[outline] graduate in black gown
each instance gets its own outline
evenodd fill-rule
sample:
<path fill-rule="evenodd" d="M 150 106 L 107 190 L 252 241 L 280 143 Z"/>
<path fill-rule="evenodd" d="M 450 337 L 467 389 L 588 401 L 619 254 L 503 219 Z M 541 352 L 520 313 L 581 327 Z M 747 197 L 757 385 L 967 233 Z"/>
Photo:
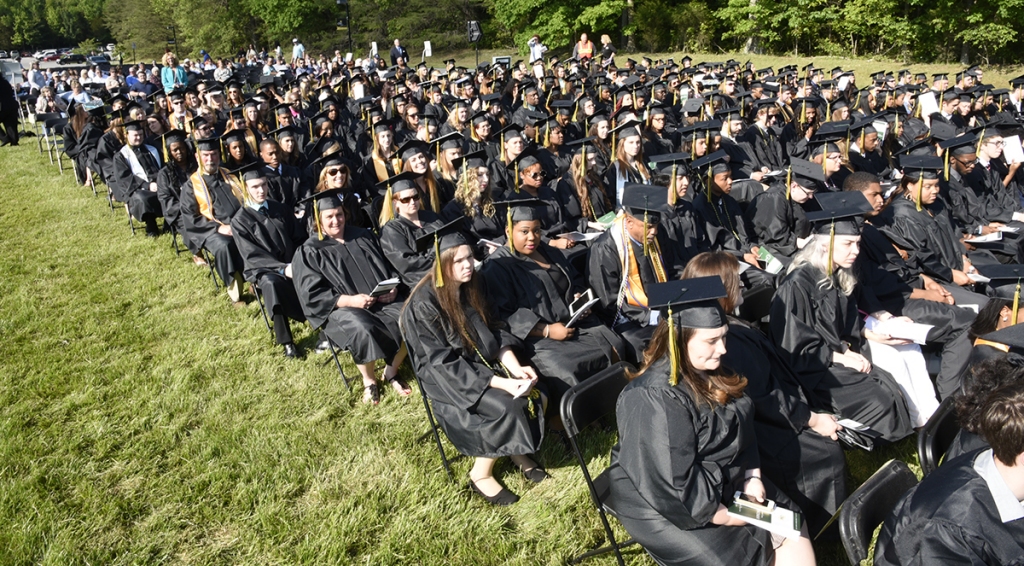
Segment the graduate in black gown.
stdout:
<path fill-rule="evenodd" d="M 157 175 L 157 194 L 164 217 L 165 223 L 182 236 L 183 243 L 193 255 L 194 261 L 205 263 L 200 254 L 200 246 L 186 234 L 180 208 L 181 189 L 191 174 L 197 169 L 197 161 L 187 142 L 188 135 L 183 130 L 171 130 L 164 135 L 161 143 L 166 159 L 164 165 Z"/>
<path fill-rule="evenodd" d="M 798 377 L 809 404 L 815 410 L 834 413 L 868 426 L 882 441 L 895 442 L 913 433 L 913 424 L 901 392 L 892 375 L 871 363 L 854 291 L 857 283 L 851 271 L 857 256 L 860 233 L 860 218 L 872 207 L 862 195 L 840 192 L 838 201 L 821 211 L 809 214 L 814 238 L 793 260 L 771 303 L 769 336 L 785 355 L 789 365 Z M 870 445 L 875 439 L 860 435 L 859 442 Z"/>
<path fill-rule="evenodd" d="M 274 138 L 268 137 L 259 142 L 261 164 L 263 168 L 261 172 L 267 180 L 269 193 L 268 198 L 285 205 L 293 210 L 293 214 L 302 212 L 297 203 L 308 196 L 311 191 L 311 184 L 304 176 L 300 169 L 282 162 L 280 145 Z"/>
<path fill-rule="evenodd" d="M 657 174 L 652 177 L 652 184 L 666 188 L 668 211 L 664 216 L 662 226 L 667 236 L 676 248 L 677 256 L 681 258 L 691 258 L 703 252 L 711 251 L 711 242 L 706 230 L 706 224 L 693 208 L 688 165 L 690 154 L 682 153 L 662 155 L 652 160 L 657 168 Z"/>
<path fill-rule="evenodd" d="M 749 380 L 744 393 L 753 400 L 757 440 L 763 475 L 791 498 L 804 513 L 811 533 L 819 533 L 846 497 L 846 465 L 844 452 L 837 440 L 837 431 L 842 428 L 833 414 L 814 411 L 809 407 L 801 389 L 799 380 L 789 367 L 785 357 L 763 333 L 748 322 L 729 315 L 728 349 L 723 358 L 724 364 Z M 705 252 L 690 261 L 683 273 L 683 280 L 711 276 L 720 276 L 729 295 L 718 300 L 725 312 L 733 312 L 743 301 L 740 285 L 738 260 L 725 252 Z M 834 529 L 828 533 L 835 539 L 839 532 Z"/>
<path fill-rule="evenodd" d="M 954 408 L 956 415 L 956 421 L 960 429 L 945 453 L 944 463 L 963 454 L 990 447 L 981 434 L 980 422 L 981 410 L 987 397 L 1001 388 L 1024 381 L 1024 359 L 1021 355 L 1021 347 L 1024 343 L 1024 327 L 1016 326 L 985 336 L 997 343 L 1001 342 L 1014 344 L 1013 353 L 974 364 L 965 379 L 963 389 L 954 396 Z"/>
<path fill-rule="evenodd" d="M 194 242 L 212 254 L 215 260 L 215 268 L 225 284 L 229 298 L 234 303 L 238 303 L 241 297 L 243 261 L 233 240 L 230 222 L 244 202 L 244 190 L 237 179 L 229 175 L 221 166 L 221 146 L 219 138 L 206 138 L 197 141 L 199 168 L 190 175 L 181 190 L 180 209 L 185 232 Z"/>
<path fill-rule="evenodd" d="M 411 172 L 406 172 L 386 180 L 380 220 L 380 244 L 384 255 L 397 272 L 406 290 L 412 289 L 433 266 L 434 256 L 432 250 L 424 252 L 417 250 L 416 239 L 427 231 L 440 225 L 440 217 L 429 209 L 423 209 L 424 198 L 414 181 L 420 176 Z"/>
<path fill-rule="evenodd" d="M 292 281 L 293 276 L 291 262 L 296 250 L 306 239 L 307 235 L 304 225 L 295 218 L 294 207 L 268 199 L 269 187 L 262 163 L 253 163 L 239 171 L 246 190 L 245 203 L 231 220 L 233 239 L 237 246 L 245 267 L 243 274 L 245 279 L 258 287 L 265 303 L 266 312 L 272 319 L 276 343 L 282 346 L 286 357 L 295 358 L 301 354 L 294 343 L 288 319 L 304 322 L 305 317 Z"/>
<path fill-rule="evenodd" d="M 519 497 L 503 487 L 492 475 L 496 459 L 508 455 L 532 482 L 541 482 L 548 474 L 529 456 L 540 449 L 544 428 L 543 402 L 535 369 L 521 364 L 515 350 L 522 345 L 514 336 L 499 328 L 500 323 L 492 317 L 479 278 L 475 273 L 473 251 L 465 237 L 448 227 L 444 233 L 429 233 L 419 240 L 421 248 L 434 250 L 438 255 L 436 265 L 412 292 L 402 313 L 401 325 L 411 361 L 424 394 L 431 400 L 433 411 L 446 435 L 460 453 L 475 458 L 470 477 L 472 489 L 492 504 L 507 505 L 518 501 Z"/>
<path fill-rule="evenodd" d="M 538 208 L 542 203 L 536 200 L 516 201 L 509 212 L 509 244 L 493 252 L 487 259 L 481 272 L 486 284 L 488 298 L 497 317 L 508 322 L 512 335 L 524 342 L 524 355 L 536 369 L 551 395 L 551 408 L 557 407 L 562 395 L 571 387 L 619 360 L 618 352 L 624 349 L 622 339 L 593 315 L 577 320 L 574 326 L 566 326 L 572 319 L 568 306 L 586 290 L 585 282 L 562 254 L 542 241 Z"/>
<path fill-rule="evenodd" d="M 979 420 L 981 435 L 993 448 L 965 454 L 942 465 L 904 496 L 884 524 L 875 549 L 875 566 L 897 566 L 935 564 L 1006 565 L 1023 563 L 1024 553 L 1024 441 L 1024 381 L 1018 381 L 989 395 L 981 408 Z"/>
<path fill-rule="evenodd" d="M 402 396 L 407 396 L 412 392 L 397 375 L 397 368 L 404 359 L 398 322 L 402 304 L 397 286 L 386 293 L 375 297 L 370 295 L 380 283 L 398 276 L 385 258 L 374 235 L 365 229 L 348 225 L 347 211 L 338 196 L 342 189 L 330 189 L 311 196 L 315 231 L 296 252 L 292 261 L 294 283 L 305 315 L 314 328 L 319 328 L 340 349 L 349 351 L 362 377 L 364 388 L 363 402 L 379 404 L 380 390 L 374 374 L 374 361 L 382 359 L 387 363 L 382 377 Z"/>
<path fill-rule="evenodd" d="M 755 430 L 754 401 L 744 393 L 748 380 L 723 365 L 729 327 L 727 318 L 717 300 L 727 294 L 719 277 L 706 277 L 649 286 L 651 305 L 667 311 L 645 353 L 642 367 L 620 394 L 616 406 L 619 442 L 612 450 L 608 472 L 609 494 L 606 503 L 629 533 L 659 564 L 758 565 L 814 564 L 814 553 L 805 531 L 798 539 L 783 539 L 726 514 L 737 490 L 759 501 L 769 499 L 790 510 L 793 504 L 762 475 Z"/>
<path fill-rule="evenodd" d="M 803 205 L 814 198 L 815 192 L 821 188 L 825 179 L 820 166 L 799 158 L 792 158 L 785 176 L 753 199 L 746 211 L 746 218 L 753 230 L 753 237 L 760 247 L 764 247 L 781 261 L 787 264 L 800 248 L 800 241 L 806 241 L 810 232 L 810 228 Z"/>
<path fill-rule="evenodd" d="M 504 240 L 504 223 L 493 201 L 493 192 L 490 186 L 491 181 L 490 177 L 491 171 L 487 164 L 486 157 L 481 151 L 456 159 L 458 175 L 454 199 L 445 205 L 440 217 L 446 223 L 463 217 L 462 232 L 469 237 L 477 258 L 481 260 L 494 249 L 500 247 Z M 493 241 L 495 245 L 480 244 L 480 240 Z"/>
<path fill-rule="evenodd" d="M 625 186 L 623 190 L 623 210 L 609 228 L 593 242 L 590 248 L 588 276 L 590 286 L 599 302 L 593 307 L 599 318 L 624 338 L 628 346 L 623 358 L 636 362 L 657 326 L 659 314 L 648 307 L 646 287 L 677 278 L 688 258 L 680 258 L 670 240 L 661 231 L 659 226 L 666 207 L 666 188 L 639 184 Z"/>
<path fill-rule="evenodd" d="M 608 196 L 598 171 L 598 149 L 592 144 L 596 138 L 589 137 L 565 144 L 573 153 L 568 171 L 554 183 L 554 189 L 560 200 L 565 217 L 566 229 L 588 232 L 588 224 L 595 221 L 610 212 L 614 211 L 614 206 Z"/>
<path fill-rule="evenodd" d="M 157 178 L 161 165 L 160 153 L 154 146 L 144 144 L 146 123 L 142 121 L 132 121 L 125 124 L 126 143 L 114 157 L 113 177 L 108 180 L 116 201 L 126 203 L 131 216 L 144 222 L 147 236 L 156 238 L 160 235 L 156 220 L 163 216 L 157 193 Z"/>

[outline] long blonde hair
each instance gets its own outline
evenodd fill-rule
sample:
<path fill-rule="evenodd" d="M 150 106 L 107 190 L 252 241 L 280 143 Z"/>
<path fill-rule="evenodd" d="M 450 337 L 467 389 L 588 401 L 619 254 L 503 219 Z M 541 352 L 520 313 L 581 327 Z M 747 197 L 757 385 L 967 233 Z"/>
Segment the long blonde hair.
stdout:
<path fill-rule="evenodd" d="M 834 277 L 828 277 L 828 262 L 832 261 L 829 251 L 830 235 L 814 235 L 809 243 L 795 255 L 790 266 L 787 270 L 787 274 L 791 273 L 803 265 L 809 265 L 821 273 L 818 283 L 819 287 L 826 289 L 838 288 L 845 296 L 851 295 L 857 284 L 856 276 L 851 269 L 839 267 L 834 268 Z"/>
<path fill-rule="evenodd" d="M 456 188 L 454 199 L 460 204 L 463 214 L 469 218 L 475 217 L 476 211 L 475 204 L 478 198 L 481 211 L 485 217 L 495 217 L 495 208 L 491 191 L 481 189 L 476 168 L 467 168 L 464 174 L 459 178 Z"/>

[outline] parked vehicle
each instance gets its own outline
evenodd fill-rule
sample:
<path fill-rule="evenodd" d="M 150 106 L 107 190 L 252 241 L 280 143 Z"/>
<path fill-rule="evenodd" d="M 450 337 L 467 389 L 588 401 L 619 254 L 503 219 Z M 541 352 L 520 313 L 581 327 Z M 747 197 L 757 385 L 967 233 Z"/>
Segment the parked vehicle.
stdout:
<path fill-rule="evenodd" d="M 88 61 L 84 55 L 70 53 L 63 56 L 59 59 L 59 65 L 69 65 L 84 64 Z"/>
<path fill-rule="evenodd" d="M 3 59 L 8 58 L 9 55 L 8 55 L 7 51 L 1 50 L 0 51 L 0 59 Z"/>
<path fill-rule="evenodd" d="M 105 55 L 95 55 L 87 57 L 87 61 L 92 65 L 110 65 L 110 59 Z"/>

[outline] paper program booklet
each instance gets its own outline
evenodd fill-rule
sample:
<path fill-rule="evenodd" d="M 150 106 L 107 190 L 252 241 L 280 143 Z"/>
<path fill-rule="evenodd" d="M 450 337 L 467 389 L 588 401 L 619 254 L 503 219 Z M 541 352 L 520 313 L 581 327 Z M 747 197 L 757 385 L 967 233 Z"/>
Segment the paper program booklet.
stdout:
<path fill-rule="evenodd" d="M 727 510 L 728 515 L 741 520 L 749 524 L 790 539 L 800 538 L 803 518 L 801 514 L 778 506 L 769 500 L 762 504 L 748 502 L 741 498 L 741 493 L 737 492 L 735 499 L 729 506 Z"/>

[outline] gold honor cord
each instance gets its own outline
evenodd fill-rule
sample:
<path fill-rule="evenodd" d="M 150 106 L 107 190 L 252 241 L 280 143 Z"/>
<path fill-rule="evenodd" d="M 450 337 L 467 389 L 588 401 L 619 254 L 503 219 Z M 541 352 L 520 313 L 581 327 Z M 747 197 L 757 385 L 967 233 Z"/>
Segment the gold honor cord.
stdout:
<path fill-rule="evenodd" d="M 650 247 L 647 235 L 649 230 L 649 226 L 648 211 L 646 210 L 644 211 L 643 232 L 643 252 L 644 256 L 650 256 Z"/>
<path fill-rule="evenodd" d="M 507 205 L 506 218 L 508 245 L 510 252 L 514 253 L 515 252 L 512 235 L 513 230 L 512 213 L 512 205 L 511 203 Z"/>
<path fill-rule="evenodd" d="M 676 179 L 677 173 L 677 164 L 673 162 L 671 173 L 671 177 L 670 181 L 668 198 L 669 204 L 675 206 L 677 199 L 677 183 Z"/>
<path fill-rule="evenodd" d="M 313 201 L 314 215 L 315 223 L 317 230 L 319 240 L 323 241 L 323 235 L 319 213 L 318 199 L 314 199 Z"/>

